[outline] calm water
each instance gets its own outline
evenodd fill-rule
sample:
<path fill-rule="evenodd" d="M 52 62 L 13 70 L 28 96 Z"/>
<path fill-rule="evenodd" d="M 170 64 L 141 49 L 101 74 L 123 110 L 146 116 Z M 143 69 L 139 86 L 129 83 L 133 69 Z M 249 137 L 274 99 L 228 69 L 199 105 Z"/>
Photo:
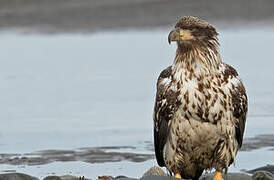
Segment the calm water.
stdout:
<path fill-rule="evenodd" d="M 161 31 L 107 33 L 103 34 L 81 35 L 70 34 L 62 35 L 29 35 L 4 33 L 0 34 L 0 65 L 0 153 L 25 153 L 47 149 L 73 149 L 83 147 L 125 145 L 130 145 L 138 147 L 140 152 L 146 152 L 142 142 L 147 141 L 152 141 L 152 113 L 155 93 L 156 79 L 161 70 L 172 63 L 175 53 L 176 44 L 168 45 L 167 40 L 168 29 Z M 221 54 L 225 62 L 234 66 L 242 78 L 247 90 L 249 99 L 249 113 L 245 137 L 251 137 L 258 134 L 274 133 L 274 93 L 273 50 L 274 34 L 273 29 L 258 30 L 254 29 L 220 31 Z M 38 166 L 18 166 L 0 165 L 1 170 L 15 169 L 19 172 L 24 172 L 43 177 L 49 173 L 63 174 L 82 175 L 93 177 L 104 174 L 115 175 L 123 174 L 138 177 L 149 167 L 156 163 L 153 159 L 142 163 L 121 162 L 117 163 L 91 164 L 80 162 L 54 163 Z M 241 152 L 238 157 L 237 166 L 230 168 L 234 171 L 251 168 L 273 163 L 274 156 L 272 152 L 265 149 L 248 152 Z M 262 157 L 259 152 L 264 152 Z"/>

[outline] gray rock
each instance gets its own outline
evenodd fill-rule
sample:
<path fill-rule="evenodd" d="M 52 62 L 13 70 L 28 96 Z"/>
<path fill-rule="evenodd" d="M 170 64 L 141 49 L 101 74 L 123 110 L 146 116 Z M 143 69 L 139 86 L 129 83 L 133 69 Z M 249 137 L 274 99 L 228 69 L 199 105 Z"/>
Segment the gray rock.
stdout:
<path fill-rule="evenodd" d="M 145 172 L 141 179 L 142 180 L 177 180 L 176 178 L 169 176 L 159 167 L 157 166 L 155 166 L 149 169 L 149 170 Z M 233 180 L 252 180 L 252 177 L 249 175 L 242 173 L 228 173 L 226 179 Z M 202 180 L 212 180 L 214 176 L 214 173 L 209 173 L 211 174 L 205 174 L 199 179 Z M 225 175 L 222 176 L 225 177 Z M 258 180 L 260 179 L 255 179 Z"/>
<path fill-rule="evenodd" d="M 225 179 L 232 180 L 252 180 L 252 177 L 246 174 L 240 173 L 229 173 Z M 152 175 L 148 175 L 146 176 L 141 178 L 141 180 L 179 180 L 175 178 L 170 176 L 166 176 Z M 200 179 L 201 180 L 212 180 L 214 176 L 214 174 L 207 174 L 203 175 Z M 223 177 L 225 177 L 224 175 Z"/>
<path fill-rule="evenodd" d="M 274 175 L 271 173 L 267 171 L 257 171 L 253 174 L 252 179 L 255 180 L 274 180 Z"/>
<path fill-rule="evenodd" d="M 63 176 L 58 176 L 62 179 L 60 180 L 79 180 L 79 177 L 69 175 L 65 175 Z M 85 178 L 85 180 L 90 180 L 86 178 Z"/>
<path fill-rule="evenodd" d="M 0 174 L 0 180 L 40 180 L 37 178 L 26 174 L 20 173 L 7 173 L 5 174 Z"/>
<path fill-rule="evenodd" d="M 253 174 L 258 171 L 266 171 L 271 173 L 274 174 L 274 165 L 267 164 L 266 166 L 261 167 L 247 171 L 245 172 L 252 174 Z"/>
<path fill-rule="evenodd" d="M 152 167 L 144 173 L 141 179 L 147 176 L 155 175 L 158 176 L 167 176 L 167 175 L 161 168 L 157 166 L 154 166 Z"/>
<path fill-rule="evenodd" d="M 44 180 L 82 180 L 80 177 L 68 175 L 64 175 L 62 176 L 48 176 L 43 179 Z M 89 179 L 84 177 L 84 180 L 91 180 Z"/>
<path fill-rule="evenodd" d="M 44 180 L 60 180 L 62 179 L 58 176 L 48 176 L 43 179 Z"/>
<path fill-rule="evenodd" d="M 139 180 L 136 178 L 132 178 L 124 176 L 119 176 L 115 177 L 109 176 L 98 176 L 98 180 Z"/>
<path fill-rule="evenodd" d="M 148 175 L 143 177 L 139 180 L 179 180 L 171 176 L 167 176 L 153 175 Z"/>
<path fill-rule="evenodd" d="M 223 174 L 223 178 L 226 180 L 226 179 L 229 180 L 252 180 L 252 177 L 249 175 L 242 173 L 229 173 L 226 175 Z M 199 179 L 202 180 L 212 180 L 214 176 L 214 173 L 209 173 L 211 174 L 205 174 Z"/>

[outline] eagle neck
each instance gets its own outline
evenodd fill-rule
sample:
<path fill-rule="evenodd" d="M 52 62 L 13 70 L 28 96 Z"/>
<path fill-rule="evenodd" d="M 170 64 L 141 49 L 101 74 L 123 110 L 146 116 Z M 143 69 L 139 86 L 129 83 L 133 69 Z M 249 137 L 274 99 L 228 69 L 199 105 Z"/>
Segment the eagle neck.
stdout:
<path fill-rule="evenodd" d="M 222 62 L 217 48 L 192 48 L 185 51 L 178 47 L 176 53 L 175 59 L 172 66 L 172 76 L 173 80 L 177 83 L 182 83 L 184 79 L 185 80 L 188 79 L 192 80 L 194 78 L 198 79 L 202 77 L 206 77 L 211 75 L 215 73 L 217 71 L 219 66 Z"/>

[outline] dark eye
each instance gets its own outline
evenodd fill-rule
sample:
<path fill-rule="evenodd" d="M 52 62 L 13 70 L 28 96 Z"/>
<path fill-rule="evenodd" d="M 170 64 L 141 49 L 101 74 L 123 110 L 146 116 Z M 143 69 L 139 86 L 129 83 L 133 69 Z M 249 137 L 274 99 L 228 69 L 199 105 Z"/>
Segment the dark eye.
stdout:
<path fill-rule="evenodd" d="M 199 36 L 205 36 L 210 37 L 214 36 L 215 32 L 214 34 L 215 31 L 209 28 L 200 27 L 196 27 L 192 32 L 193 35 L 198 37 Z"/>
<path fill-rule="evenodd" d="M 204 33 L 203 29 L 197 29 L 197 28 L 193 30 L 192 33 L 194 36 L 199 37 L 197 36 L 202 36 Z"/>

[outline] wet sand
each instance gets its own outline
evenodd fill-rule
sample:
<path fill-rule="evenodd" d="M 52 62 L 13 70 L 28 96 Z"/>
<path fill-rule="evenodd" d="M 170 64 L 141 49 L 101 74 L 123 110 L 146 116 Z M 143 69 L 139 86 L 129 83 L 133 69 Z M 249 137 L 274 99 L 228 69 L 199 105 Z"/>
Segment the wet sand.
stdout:
<path fill-rule="evenodd" d="M 114 147 L 99 147 L 81 148 L 74 150 L 46 150 L 35 152 L 23 154 L 1 154 L 0 157 L 1 157 L 0 164 L 19 165 L 26 165 L 30 166 L 41 165 L 56 162 L 80 161 L 90 163 L 94 163 L 117 162 L 124 161 L 139 162 L 143 162 L 150 159 L 154 158 L 154 154 L 144 154 L 128 152 L 117 152 L 117 150 L 126 150 L 130 149 L 134 151 L 135 147 L 112 146 Z"/>
<path fill-rule="evenodd" d="M 27 32 L 45 32 L 49 33 L 58 32 L 91 32 L 120 30 L 133 29 L 146 29 L 170 26 L 174 24 L 179 16 L 190 15 L 198 16 L 211 22 L 219 27 L 234 28 L 234 25 L 245 26 L 252 25 L 250 26 L 270 25 L 274 25 L 274 1 L 268 0 L 263 0 L 259 1 L 253 0 L 244 0 L 240 1 L 234 0 L 229 1 L 223 0 L 200 1 L 182 0 L 176 0 L 172 1 L 166 0 L 118 0 L 114 1 L 108 0 L 55 0 L 2 0 L 0 3 L 0 28 L 3 30 L 19 30 Z"/>
<path fill-rule="evenodd" d="M 91 147 L 81 148 L 70 150 L 45 150 L 34 152 L 22 154 L 0 154 L 0 164 L 19 165 L 26 165 L 30 166 L 48 164 L 48 163 L 57 162 L 80 161 L 88 163 L 95 163 L 118 162 L 124 161 L 137 162 L 143 162 L 149 160 L 154 159 L 154 151 L 152 142 L 146 146 L 149 153 L 138 153 L 134 150 L 138 147 L 130 146 L 115 146 L 95 147 Z M 242 151 L 250 151 L 255 150 L 260 148 L 269 147 L 270 150 L 274 150 L 274 135 L 260 135 L 255 137 L 245 139 L 243 146 Z"/>
<path fill-rule="evenodd" d="M 14 166 L 36 166 L 43 165 L 55 162 L 60 162 L 62 163 L 75 161 L 96 164 L 115 162 L 121 162 L 126 161 L 136 163 L 154 159 L 154 151 L 152 142 L 145 142 L 147 153 L 138 153 L 137 147 L 133 146 L 115 146 L 93 147 L 87 147 L 70 150 L 45 150 L 22 154 L 0 154 L 0 164 L 6 164 Z M 253 180 L 262 179 L 271 180 L 274 176 L 274 165 L 267 165 L 249 170 L 242 170 L 241 173 L 237 172 L 233 172 L 228 174 L 229 179 Z M 274 135 L 267 134 L 269 135 L 260 135 L 250 138 L 246 138 L 241 151 L 251 151 L 262 148 L 266 148 L 270 151 L 274 150 Z M 165 172 L 157 167 L 153 167 L 145 173 L 141 179 L 146 180 L 162 179 L 163 180 L 172 180 L 173 178 L 165 176 Z M 17 170 L 10 169 L 9 171 L 1 171 L 6 174 L 0 174 L 0 179 L 3 178 L 7 180 L 11 179 L 22 180 L 20 179 L 29 180 L 36 179 L 36 178 L 25 174 L 17 173 Z M 121 179 L 126 180 L 138 180 L 135 178 L 130 178 L 126 177 L 127 174 L 114 177 L 103 174 L 98 178 L 101 180 L 117 180 Z M 61 180 L 75 180 L 80 179 L 76 176 L 58 176 L 54 175 L 43 177 L 43 179 L 52 180 L 60 179 Z M 205 180 L 212 179 L 213 175 L 212 173 L 206 173 L 200 178 Z M 150 176 L 156 174 L 158 176 Z"/>

